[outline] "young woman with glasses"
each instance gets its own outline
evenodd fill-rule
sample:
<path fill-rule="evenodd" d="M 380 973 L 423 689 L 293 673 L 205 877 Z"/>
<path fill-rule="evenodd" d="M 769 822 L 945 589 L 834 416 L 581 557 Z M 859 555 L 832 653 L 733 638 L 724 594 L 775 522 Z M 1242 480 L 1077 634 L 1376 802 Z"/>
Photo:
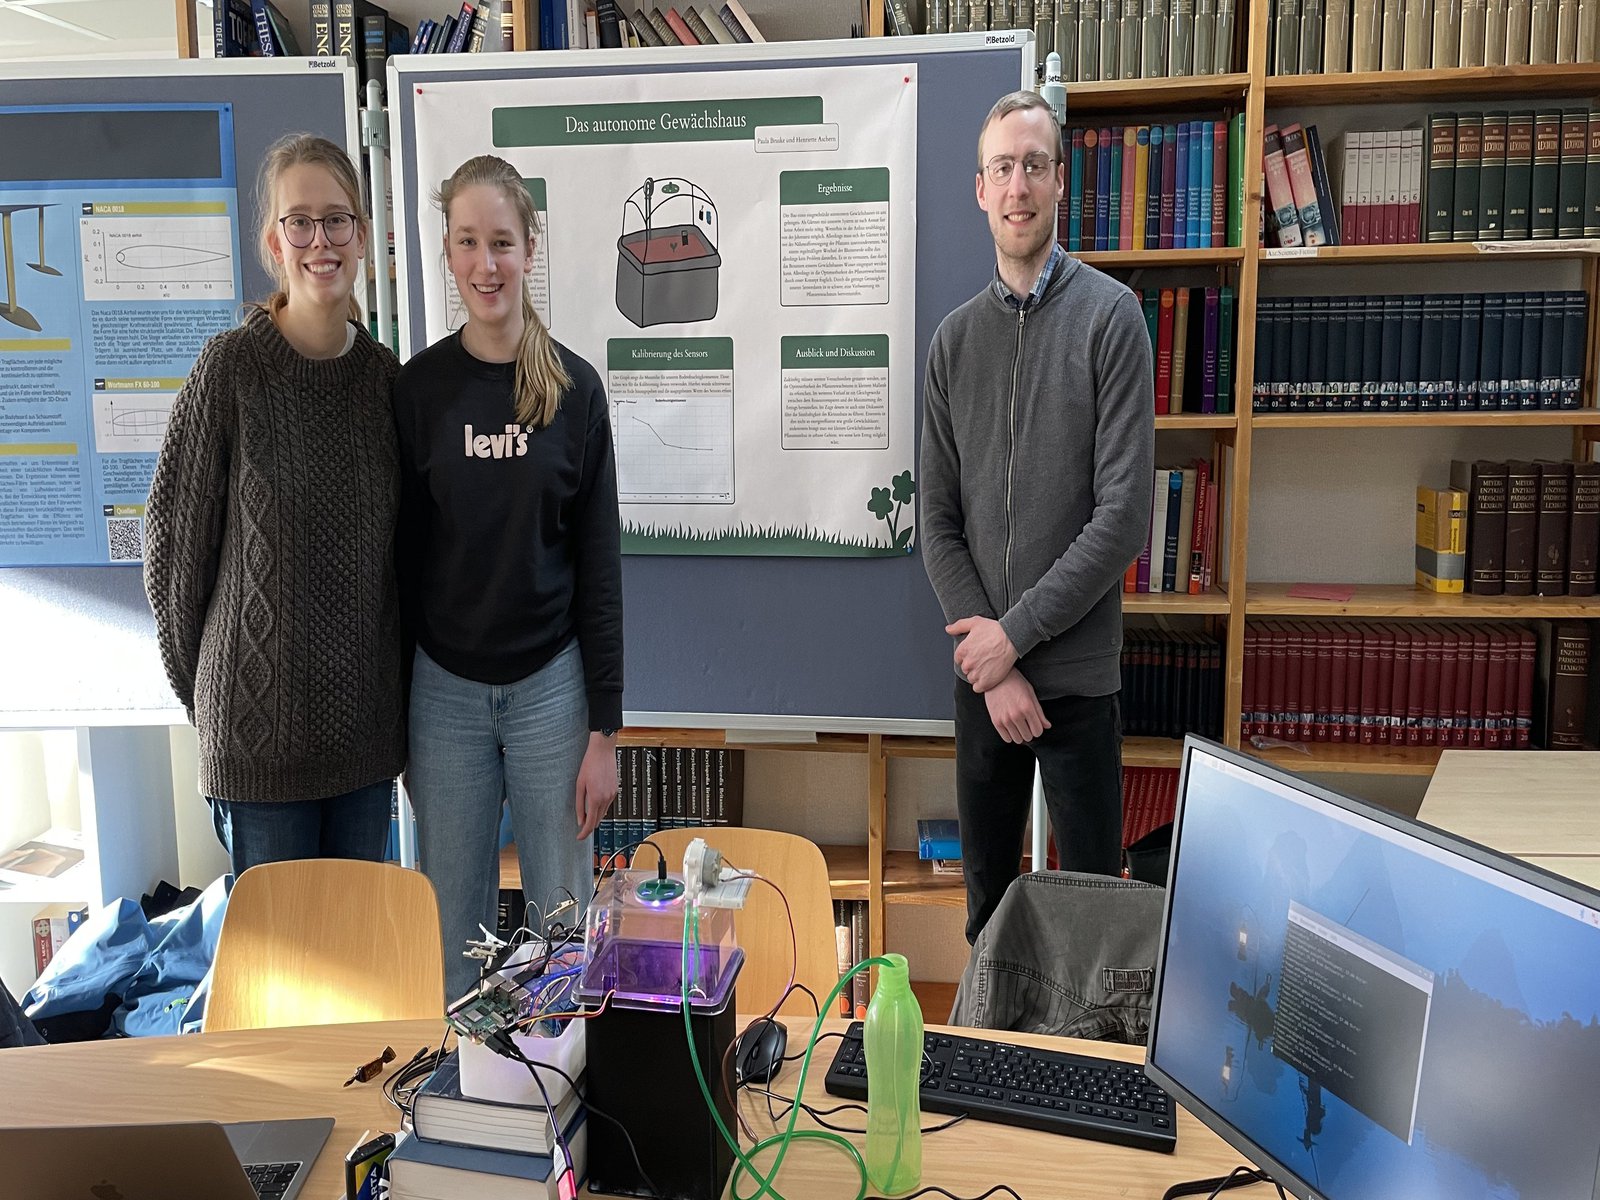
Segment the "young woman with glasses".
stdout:
<path fill-rule="evenodd" d="M 145 579 L 168 679 L 198 729 L 200 785 L 236 874 L 258 863 L 305 857 L 381 858 L 388 829 L 394 778 L 404 765 L 399 624 L 391 548 L 399 495 L 398 460 L 389 406 L 398 363 L 363 327 L 353 291 L 362 274 L 368 235 L 358 175 L 345 151 L 325 139 L 304 134 L 285 137 L 270 149 L 258 179 L 258 254 L 278 287 L 266 301 L 249 307 L 242 325 L 206 343 L 172 409 L 148 501 Z"/>
<path fill-rule="evenodd" d="M 416 640 L 410 696 L 408 790 L 417 810 L 421 864 L 434 883 L 440 904 L 449 1001 L 476 982 L 477 966 L 461 956 L 466 942 L 495 927 L 497 833 L 503 800 L 509 804 L 526 897 L 548 913 L 564 892 L 581 903 L 574 920 L 592 889 L 591 835 L 617 794 L 616 735 L 622 712 L 622 600 L 617 485 L 606 396 L 595 368 L 552 338 L 528 296 L 538 228 L 537 214 L 517 170 L 500 158 L 482 155 L 461 165 L 433 198 L 444 216 L 444 259 L 466 311 L 466 324 L 406 362 L 395 388 L 395 418 L 401 450 L 403 502 L 397 552 L 405 627 Z"/>

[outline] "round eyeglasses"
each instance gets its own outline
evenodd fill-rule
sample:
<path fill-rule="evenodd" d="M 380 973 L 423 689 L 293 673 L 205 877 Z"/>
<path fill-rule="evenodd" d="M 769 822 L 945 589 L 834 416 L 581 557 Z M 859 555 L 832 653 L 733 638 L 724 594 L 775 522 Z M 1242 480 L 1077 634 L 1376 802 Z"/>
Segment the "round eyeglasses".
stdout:
<path fill-rule="evenodd" d="M 1058 160 L 1043 153 L 1027 155 L 1020 163 L 1027 182 L 1036 184 L 1044 181 Z M 1005 185 L 1011 178 L 1014 170 L 1018 164 L 1017 160 L 1009 156 L 997 156 L 984 164 L 984 171 L 988 179 L 996 185 Z"/>
<path fill-rule="evenodd" d="M 291 246 L 302 249 L 310 246 L 315 239 L 316 229 L 320 225 L 327 243 L 333 246 L 344 246 L 351 241 L 358 226 L 356 215 L 348 212 L 333 212 L 320 217 L 312 217 L 302 214 L 292 214 L 278 219 L 285 237 Z"/>

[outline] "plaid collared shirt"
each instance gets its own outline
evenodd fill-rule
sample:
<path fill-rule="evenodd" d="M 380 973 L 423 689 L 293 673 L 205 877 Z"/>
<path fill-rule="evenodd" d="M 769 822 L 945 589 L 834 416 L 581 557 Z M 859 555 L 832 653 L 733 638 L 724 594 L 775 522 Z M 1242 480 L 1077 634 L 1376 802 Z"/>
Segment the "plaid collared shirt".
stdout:
<path fill-rule="evenodd" d="M 1059 242 L 1053 244 L 1051 252 L 1034 285 L 1028 294 L 1020 297 L 1011 291 L 996 271 L 996 284 L 1003 299 L 1014 308 L 1023 311 L 1030 309 L 1044 293 L 1059 267 L 1068 257 Z"/>

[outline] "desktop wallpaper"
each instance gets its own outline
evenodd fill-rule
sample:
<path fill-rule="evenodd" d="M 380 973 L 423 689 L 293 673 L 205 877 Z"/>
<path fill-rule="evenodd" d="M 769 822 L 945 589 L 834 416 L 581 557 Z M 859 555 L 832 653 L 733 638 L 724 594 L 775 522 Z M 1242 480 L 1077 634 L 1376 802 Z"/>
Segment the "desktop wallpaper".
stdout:
<path fill-rule="evenodd" d="M 1309 797 L 1280 794 L 1195 752 L 1190 757 L 1152 1062 L 1330 1200 L 1593 1200 L 1600 1161 L 1600 915 L 1559 900 L 1556 908 L 1467 872 L 1473 865 Z"/>

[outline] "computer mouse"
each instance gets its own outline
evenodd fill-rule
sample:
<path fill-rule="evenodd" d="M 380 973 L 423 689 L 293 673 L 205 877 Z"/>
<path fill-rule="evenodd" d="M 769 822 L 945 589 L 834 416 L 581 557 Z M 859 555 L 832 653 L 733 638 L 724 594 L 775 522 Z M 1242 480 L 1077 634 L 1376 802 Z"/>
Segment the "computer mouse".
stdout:
<path fill-rule="evenodd" d="M 787 1029 L 782 1023 L 765 1019 L 750 1027 L 736 1039 L 734 1057 L 737 1084 L 770 1082 L 781 1070 L 787 1045 Z"/>

